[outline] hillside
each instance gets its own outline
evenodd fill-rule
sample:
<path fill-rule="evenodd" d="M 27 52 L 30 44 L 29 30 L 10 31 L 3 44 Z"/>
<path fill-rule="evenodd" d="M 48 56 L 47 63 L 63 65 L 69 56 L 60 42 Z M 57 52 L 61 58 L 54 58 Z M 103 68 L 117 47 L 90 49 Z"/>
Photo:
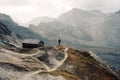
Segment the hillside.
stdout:
<path fill-rule="evenodd" d="M 47 39 L 43 37 L 38 34 L 35 33 L 27 28 L 23 26 L 21 26 L 13 21 L 11 17 L 8 15 L 4 14 L 0 14 L 0 23 L 4 24 L 10 31 L 20 36 L 18 37 L 21 39 L 30 39 L 28 38 L 35 39 L 40 39 L 46 41 L 47 41 Z"/>
<path fill-rule="evenodd" d="M 32 49 L 20 49 L 2 48 L 1 46 L 0 53 L 0 79 L 3 80 L 49 80 L 47 79 L 52 80 L 120 80 L 118 74 L 112 70 L 106 65 L 102 62 L 100 60 L 98 57 L 95 57 L 94 53 L 87 51 L 80 50 L 74 49 L 68 47 L 62 46 L 49 46 L 45 47 L 38 48 Z"/>
<path fill-rule="evenodd" d="M 20 39 L 20 35 L 14 33 L 10 31 L 7 27 L 7 26 L 0 22 L 0 45 L 5 45 L 13 47 L 12 46 L 20 47 L 21 45 Z"/>

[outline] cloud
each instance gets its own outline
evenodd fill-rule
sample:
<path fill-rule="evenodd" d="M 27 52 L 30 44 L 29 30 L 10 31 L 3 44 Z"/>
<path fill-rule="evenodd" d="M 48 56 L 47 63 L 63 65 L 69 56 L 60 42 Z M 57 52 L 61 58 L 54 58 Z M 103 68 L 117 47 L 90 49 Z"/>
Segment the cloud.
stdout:
<path fill-rule="evenodd" d="M 72 5 L 73 7 L 77 7 L 82 9 L 91 10 L 96 10 L 94 9 L 105 11 L 115 11 L 119 9 L 120 9 L 120 0 L 88 0 L 90 1 L 86 0 L 74 0 L 74 1 Z"/>
<path fill-rule="evenodd" d="M 20 6 L 29 4 L 29 1 L 27 0 L 22 1 L 24 0 L 0 0 L 0 5 L 5 6 Z"/>
<path fill-rule="evenodd" d="M 22 21 L 28 21 L 35 17 L 40 16 L 45 16 L 56 17 L 60 15 L 62 13 L 72 9 L 73 7 L 74 9 L 74 7 L 83 9 L 88 10 L 96 10 L 94 9 L 105 11 L 115 11 L 119 9 L 120 9 L 120 0 L 0 0 L 0 9 L 1 13 L 5 13 L 10 15 L 15 19 Z"/>

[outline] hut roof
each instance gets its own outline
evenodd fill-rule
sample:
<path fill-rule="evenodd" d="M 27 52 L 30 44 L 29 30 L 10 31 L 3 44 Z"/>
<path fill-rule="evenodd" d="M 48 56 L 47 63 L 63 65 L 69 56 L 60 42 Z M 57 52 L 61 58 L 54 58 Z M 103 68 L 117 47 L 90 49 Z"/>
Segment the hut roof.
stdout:
<path fill-rule="evenodd" d="M 26 43 L 35 44 L 39 44 L 40 42 L 40 40 L 34 39 L 26 39 L 22 41 L 24 42 L 22 43 Z"/>

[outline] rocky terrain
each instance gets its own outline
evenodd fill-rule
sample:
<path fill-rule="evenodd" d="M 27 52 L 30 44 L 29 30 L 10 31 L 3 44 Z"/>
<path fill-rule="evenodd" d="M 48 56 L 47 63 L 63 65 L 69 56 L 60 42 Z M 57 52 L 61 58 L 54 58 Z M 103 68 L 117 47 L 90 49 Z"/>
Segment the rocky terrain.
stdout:
<path fill-rule="evenodd" d="M 63 46 L 45 46 L 47 47 L 43 47 L 31 49 L 21 49 L 15 48 L 13 49 L 9 47 L 0 47 L 0 80 L 120 80 L 120 78 L 118 74 L 111 69 L 106 65 L 93 53 L 89 51 L 79 50 Z"/>

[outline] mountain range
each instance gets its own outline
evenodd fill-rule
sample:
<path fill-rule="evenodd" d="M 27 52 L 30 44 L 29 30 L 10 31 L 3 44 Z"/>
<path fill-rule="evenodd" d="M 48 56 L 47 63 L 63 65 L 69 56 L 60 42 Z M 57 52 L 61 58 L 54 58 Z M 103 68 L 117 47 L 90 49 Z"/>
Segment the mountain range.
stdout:
<path fill-rule="evenodd" d="M 120 11 L 115 12 L 111 14 L 104 13 L 98 10 L 84 10 L 76 8 L 73 8 L 73 9 L 60 15 L 58 18 L 40 17 L 35 18 L 28 23 L 26 24 L 29 24 L 29 28 L 22 26 L 21 26 L 12 20 L 10 16 L 5 14 L 0 13 L 0 22 L 6 26 L 10 31 L 19 36 L 20 39 L 30 39 L 28 38 L 36 39 L 40 39 L 46 42 L 46 43 L 50 41 L 51 44 L 56 44 L 57 40 L 58 39 L 60 38 L 62 40 L 63 44 L 72 45 L 73 47 L 78 46 L 84 45 L 87 46 L 110 47 L 120 47 L 120 26 L 119 28 L 120 22 L 119 24 L 120 16 Z"/>
<path fill-rule="evenodd" d="M 53 20 L 53 19 L 46 22 L 45 19 L 37 21 L 36 22 L 40 22 L 39 23 L 36 27 L 36 24 L 34 24 L 29 27 L 32 31 L 41 35 L 45 37 L 46 38 L 55 40 L 59 38 L 60 38 L 65 42 L 69 42 L 74 44 L 78 44 L 90 46 L 98 46 L 115 47 L 119 47 L 120 45 L 120 36 L 119 38 L 120 30 L 120 26 L 119 28 L 120 22 L 119 24 L 120 16 L 120 11 L 118 11 L 114 13 L 110 14 L 104 13 L 98 10 L 82 10 L 77 8 L 73 8 L 73 9 L 60 15 L 59 17 Z M 35 22 L 35 19 L 34 21 Z"/>
<path fill-rule="evenodd" d="M 41 22 L 50 22 L 55 20 L 55 18 L 45 17 L 36 17 L 34 18 L 30 21 L 25 24 L 27 26 L 31 25 L 29 24 L 34 24 L 36 26 Z"/>

